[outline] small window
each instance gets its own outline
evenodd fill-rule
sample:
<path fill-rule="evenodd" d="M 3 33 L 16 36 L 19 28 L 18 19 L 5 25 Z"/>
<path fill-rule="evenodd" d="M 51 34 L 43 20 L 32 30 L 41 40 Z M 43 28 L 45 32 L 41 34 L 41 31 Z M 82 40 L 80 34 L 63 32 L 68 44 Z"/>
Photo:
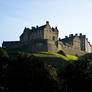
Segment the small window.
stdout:
<path fill-rule="evenodd" d="M 53 36 L 53 40 L 55 40 L 55 36 Z"/>
<path fill-rule="evenodd" d="M 48 39 L 48 35 L 46 35 L 47 40 Z"/>

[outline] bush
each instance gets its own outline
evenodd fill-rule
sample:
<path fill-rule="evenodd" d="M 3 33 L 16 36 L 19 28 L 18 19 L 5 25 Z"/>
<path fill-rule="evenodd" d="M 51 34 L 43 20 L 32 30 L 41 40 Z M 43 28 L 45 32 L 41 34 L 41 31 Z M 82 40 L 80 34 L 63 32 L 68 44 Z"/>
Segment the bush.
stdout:
<path fill-rule="evenodd" d="M 62 55 L 66 56 L 66 55 L 62 50 L 58 50 L 60 51 L 56 52 Z"/>
<path fill-rule="evenodd" d="M 8 65 L 9 57 L 6 51 L 1 48 L 0 49 L 0 91 L 5 92 L 6 92 L 7 88 L 7 71 Z"/>
<path fill-rule="evenodd" d="M 23 55 L 19 55 L 16 60 L 10 62 L 12 63 L 9 64 L 8 71 L 8 78 L 9 92 L 23 92 L 21 91 L 30 92 L 36 92 L 37 89 L 38 91 L 39 92 L 53 92 L 53 90 L 56 90 L 57 86 L 57 77 L 55 68 L 52 67 L 45 64 L 37 58 L 36 57 L 25 54 Z"/>

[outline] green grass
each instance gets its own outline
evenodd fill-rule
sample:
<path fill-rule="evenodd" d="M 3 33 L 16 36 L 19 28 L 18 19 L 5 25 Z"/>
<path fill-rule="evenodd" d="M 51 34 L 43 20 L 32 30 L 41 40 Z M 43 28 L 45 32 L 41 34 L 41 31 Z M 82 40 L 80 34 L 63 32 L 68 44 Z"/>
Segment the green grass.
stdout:
<path fill-rule="evenodd" d="M 43 52 L 35 53 L 28 51 L 23 50 L 16 48 L 9 48 L 5 50 L 9 53 L 17 53 L 22 52 L 20 53 L 24 52 L 23 53 L 33 54 L 35 56 L 40 57 L 44 57 L 57 58 L 62 58 L 64 60 L 68 60 L 66 61 L 73 60 L 78 60 L 78 57 L 76 56 L 71 55 L 67 54 L 66 55 L 66 56 L 56 53 L 52 52 Z"/>
<path fill-rule="evenodd" d="M 69 61 L 70 60 L 78 60 L 78 57 L 76 56 L 71 55 L 67 54 L 66 55 Z"/>
<path fill-rule="evenodd" d="M 71 60 L 78 60 L 78 57 L 66 54 L 66 56 L 56 53 L 52 52 L 41 52 L 39 53 L 35 53 L 32 55 L 39 57 L 46 57 L 57 58 L 61 58 L 68 61 Z"/>

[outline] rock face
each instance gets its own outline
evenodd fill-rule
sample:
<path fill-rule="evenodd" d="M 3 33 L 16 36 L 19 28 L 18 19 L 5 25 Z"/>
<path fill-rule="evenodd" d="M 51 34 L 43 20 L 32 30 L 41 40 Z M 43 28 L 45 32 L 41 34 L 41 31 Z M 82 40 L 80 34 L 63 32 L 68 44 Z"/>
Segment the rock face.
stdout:
<path fill-rule="evenodd" d="M 54 28 L 50 26 L 49 22 L 47 21 L 45 25 L 38 27 L 39 26 L 33 27 L 30 29 L 25 27 L 24 31 L 21 35 L 20 37 L 20 41 L 4 41 L 2 45 L 3 48 L 19 48 L 25 50 L 27 50 L 33 52 L 59 52 L 57 51 L 62 50 L 66 53 L 73 55 L 83 55 L 83 54 L 92 52 L 92 47 L 88 41 L 88 40 L 85 35 L 80 34 L 79 37 L 76 33 L 76 35 L 71 34 L 71 36 L 70 34 L 68 38 L 67 36 L 63 39 L 58 39 L 58 36 L 59 32 L 56 26 L 55 28 Z"/>

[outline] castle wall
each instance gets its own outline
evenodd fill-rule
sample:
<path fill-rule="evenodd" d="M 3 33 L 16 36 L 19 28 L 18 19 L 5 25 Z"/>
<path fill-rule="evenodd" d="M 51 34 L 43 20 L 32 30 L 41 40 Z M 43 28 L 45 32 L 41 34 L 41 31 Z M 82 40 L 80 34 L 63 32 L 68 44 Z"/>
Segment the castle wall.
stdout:
<path fill-rule="evenodd" d="M 58 47 L 58 51 L 61 50 L 65 53 L 67 54 L 74 55 L 82 56 L 82 55 L 86 54 L 86 52 L 79 50 L 81 49 L 76 49 L 71 46 L 67 46 L 63 44 L 60 42 L 59 41 Z"/>
<path fill-rule="evenodd" d="M 36 40 L 33 40 L 23 43 L 21 49 L 22 47 L 22 49 L 27 51 L 27 50 L 31 52 L 48 52 L 48 47 L 47 43 L 48 45 L 47 40 L 40 40 L 34 39 Z"/>
<path fill-rule="evenodd" d="M 35 29 L 30 30 L 32 29 L 24 29 L 24 31 L 22 35 L 20 37 L 20 41 L 23 42 L 24 42 L 36 39 L 44 39 L 44 34 L 43 30 L 36 30 L 35 32 Z"/>
<path fill-rule="evenodd" d="M 60 50 L 63 50 L 65 53 L 73 55 L 79 55 L 79 56 L 84 54 L 88 52 L 88 53 L 92 52 L 92 47 L 88 41 L 88 40 L 85 35 L 80 34 L 80 36 L 76 35 L 78 34 L 74 35 L 72 34 L 65 38 L 60 40 L 59 42 L 58 38 L 58 34 L 59 32 L 56 26 L 55 28 L 54 28 L 50 26 L 48 20 L 45 25 L 38 27 L 39 26 L 35 27 L 32 27 L 32 29 L 26 28 L 25 27 L 24 31 L 20 37 L 20 41 L 19 41 L 3 42 L 2 46 L 8 48 L 20 48 L 27 51 L 27 50 L 33 52 L 56 52 Z"/>
<path fill-rule="evenodd" d="M 57 42 L 56 42 L 52 40 L 47 40 L 48 46 L 48 52 L 57 52 L 58 47 Z"/>
<path fill-rule="evenodd" d="M 85 51 L 85 41 L 86 37 L 81 34 L 79 37 L 81 42 L 81 50 Z"/>
<path fill-rule="evenodd" d="M 52 31 L 49 25 L 47 25 L 45 29 L 44 27 L 44 39 L 47 39 L 52 40 Z"/>
<path fill-rule="evenodd" d="M 85 54 L 86 54 L 86 52 L 76 49 L 69 47 L 65 46 L 67 47 L 62 48 L 62 49 L 66 54 L 75 55 L 81 56 Z"/>
<path fill-rule="evenodd" d="M 57 51 L 62 50 L 62 49 L 64 45 L 61 41 L 58 41 L 58 47 Z"/>
<path fill-rule="evenodd" d="M 91 48 L 92 49 L 90 44 L 86 38 L 85 41 L 85 51 L 89 53 L 91 53 L 92 52 Z"/>
<path fill-rule="evenodd" d="M 20 37 L 20 41 L 23 42 L 25 42 L 29 40 L 29 34 L 30 34 L 29 30 L 24 29 L 24 31 Z"/>
<path fill-rule="evenodd" d="M 57 41 L 58 39 L 58 32 L 53 32 L 52 35 L 52 40 L 53 40 Z"/>
<path fill-rule="evenodd" d="M 30 38 L 30 40 L 37 39 L 44 39 L 44 34 L 43 30 L 39 30 L 35 32 L 31 32 L 29 36 Z M 33 31 L 35 31 L 34 29 Z"/>
<path fill-rule="evenodd" d="M 91 53 L 92 52 L 92 48 L 91 45 L 85 35 L 80 35 L 81 45 L 81 50 L 86 51 L 86 52 Z"/>
<path fill-rule="evenodd" d="M 58 33 L 53 27 L 53 31 L 51 28 L 49 24 L 44 28 L 44 39 L 54 40 L 57 41 L 58 39 Z"/>
<path fill-rule="evenodd" d="M 81 35 L 76 34 L 76 35 L 71 34 L 71 35 L 68 36 L 70 37 L 67 37 L 61 40 L 64 44 L 64 45 L 68 46 L 66 45 L 69 44 L 75 49 L 80 49 L 80 50 L 85 52 L 90 53 L 92 52 L 92 47 L 87 38 L 86 39 L 86 35 L 82 35 L 82 33 L 79 34 Z"/>
<path fill-rule="evenodd" d="M 2 45 L 3 48 L 20 48 L 21 44 L 20 41 L 4 41 Z"/>
<path fill-rule="evenodd" d="M 78 49 L 80 49 L 81 45 L 80 47 L 81 43 L 80 40 L 78 36 L 75 36 L 74 40 L 73 38 L 73 48 Z"/>

